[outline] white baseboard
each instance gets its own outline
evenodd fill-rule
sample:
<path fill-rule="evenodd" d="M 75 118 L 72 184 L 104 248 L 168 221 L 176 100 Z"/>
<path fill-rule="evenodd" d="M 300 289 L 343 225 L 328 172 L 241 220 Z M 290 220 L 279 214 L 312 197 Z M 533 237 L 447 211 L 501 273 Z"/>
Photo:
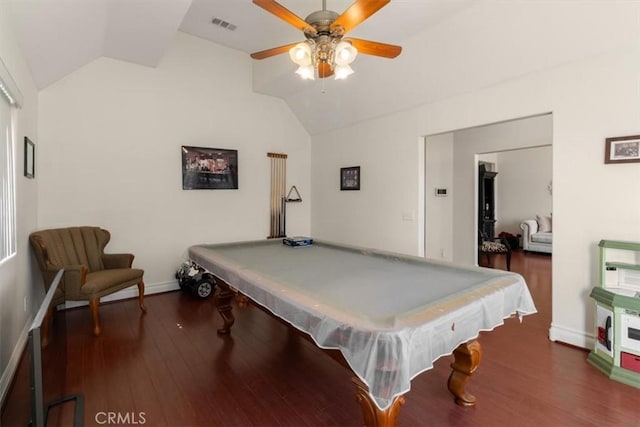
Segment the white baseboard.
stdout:
<path fill-rule="evenodd" d="M 5 369 L 0 378 L 0 402 L 4 402 L 7 393 L 10 387 L 25 347 L 28 338 L 28 334 L 32 324 L 33 319 L 29 318 L 19 336 L 18 341 L 15 346 L 6 368 Z"/>
<path fill-rule="evenodd" d="M 587 334 L 583 331 L 578 331 L 562 327 L 552 324 L 549 330 L 549 339 L 552 341 L 557 341 L 583 348 L 588 349 L 594 348 L 595 342 L 595 336 L 591 334 Z"/>
<path fill-rule="evenodd" d="M 145 296 L 159 293 L 172 291 L 180 289 L 177 280 L 172 280 L 174 281 L 163 282 L 152 284 L 151 285 L 145 284 Z M 106 302 L 115 301 L 125 299 L 138 297 L 138 290 L 137 286 L 132 286 L 132 287 L 125 289 L 104 297 L 99 301 Z M 88 302 L 84 301 L 67 301 L 63 307 L 66 308 L 74 308 L 88 305 Z"/>
<path fill-rule="evenodd" d="M 4 401 L 16 371 L 28 338 L 28 334 L 33 320 L 29 319 L 26 323 L 13 350 L 10 360 L 0 378 L 0 402 Z M 178 290 L 179 286 L 177 280 L 172 281 L 157 283 L 149 285 L 145 284 L 145 295 L 148 295 Z M 105 302 L 138 297 L 138 289 L 136 285 L 102 298 L 100 302 Z M 65 308 L 70 308 L 88 305 L 86 301 L 68 301 L 62 306 Z"/>

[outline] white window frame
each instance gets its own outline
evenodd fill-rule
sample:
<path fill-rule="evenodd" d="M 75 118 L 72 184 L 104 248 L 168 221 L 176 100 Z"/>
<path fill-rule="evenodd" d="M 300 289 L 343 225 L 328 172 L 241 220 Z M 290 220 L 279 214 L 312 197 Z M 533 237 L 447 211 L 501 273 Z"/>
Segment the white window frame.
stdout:
<path fill-rule="evenodd" d="M 15 125 L 16 109 L 22 105 L 22 96 L 15 83 L 2 61 L 0 59 L 0 264 L 13 257 L 16 253 L 16 209 L 15 186 Z"/>

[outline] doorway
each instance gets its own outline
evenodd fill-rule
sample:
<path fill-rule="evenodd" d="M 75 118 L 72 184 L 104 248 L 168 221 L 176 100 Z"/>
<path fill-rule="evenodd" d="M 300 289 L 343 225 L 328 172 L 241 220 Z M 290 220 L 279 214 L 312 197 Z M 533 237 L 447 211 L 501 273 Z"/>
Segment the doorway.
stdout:
<path fill-rule="evenodd" d="M 480 158 L 502 159 L 490 161 L 497 164 L 498 177 L 495 184 L 496 198 L 496 231 L 517 231 L 522 217 L 539 214 L 533 208 L 528 208 L 532 213 L 518 212 L 515 207 L 501 205 L 500 200 L 506 198 L 505 194 L 520 192 L 517 199 L 523 203 L 546 196 L 551 207 L 553 197 L 547 189 L 552 179 L 553 162 L 551 156 L 553 133 L 552 113 L 551 113 L 428 136 L 425 138 L 424 251 L 426 257 L 446 260 L 469 265 L 478 265 L 477 253 L 478 219 L 478 162 Z M 521 157 L 525 159 L 536 152 L 527 150 L 543 148 L 548 155 L 546 163 L 535 172 L 543 177 L 540 182 L 531 182 L 531 187 L 524 190 L 522 186 L 531 179 L 530 173 L 516 173 L 523 166 L 509 157 Z M 448 188 L 447 197 L 441 197 L 435 193 L 438 188 Z M 533 166 L 534 161 L 528 160 Z"/>

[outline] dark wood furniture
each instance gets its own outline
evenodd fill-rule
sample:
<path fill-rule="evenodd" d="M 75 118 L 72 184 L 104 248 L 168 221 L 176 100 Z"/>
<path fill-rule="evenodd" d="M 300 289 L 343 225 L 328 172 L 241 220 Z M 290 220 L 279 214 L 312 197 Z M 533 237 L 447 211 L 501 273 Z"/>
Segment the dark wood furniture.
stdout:
<path fill-rule="evenodd" d="M 479 179 L 478 202 L 478 227 L 481 233 L 485 234 L 489 240 L 493 240 L 495 233 L 495 179 L 497 172 L 490 171 L 486 170 L 486 166 L 483 164 L 479 164 Z"/>

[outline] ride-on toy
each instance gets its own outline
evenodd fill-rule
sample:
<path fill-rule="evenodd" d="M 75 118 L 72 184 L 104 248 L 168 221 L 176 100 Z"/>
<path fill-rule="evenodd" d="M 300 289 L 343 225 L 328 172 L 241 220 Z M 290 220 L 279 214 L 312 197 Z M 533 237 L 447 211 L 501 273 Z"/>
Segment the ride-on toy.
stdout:
<path fill-rule="evenodd" d="M 192 261 L 185 261 L 179 268 L 176 273 L 176 278 L 181 289 L 189 292 L 199 299 L 205 299 L 212 295 L 215 291 L 216 286 L 214 276 Z"/>

